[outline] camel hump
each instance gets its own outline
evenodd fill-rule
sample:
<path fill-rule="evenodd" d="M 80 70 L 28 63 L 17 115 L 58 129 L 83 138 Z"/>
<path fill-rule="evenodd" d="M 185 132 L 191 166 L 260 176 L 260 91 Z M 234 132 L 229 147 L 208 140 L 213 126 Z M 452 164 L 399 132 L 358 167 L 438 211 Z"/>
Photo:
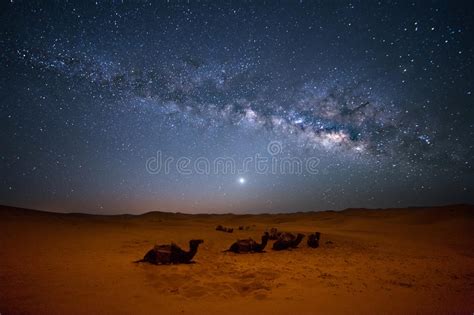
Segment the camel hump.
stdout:
<path fill-rule="evenodd" d="M 172 250 L 172 249 L 176 247 L 176 245 L 175 244 L 172 244 L 168 245 L 155 245 L 155 247 L 153 248 L 155 251 L 164 252 L 168 252 Z"/>

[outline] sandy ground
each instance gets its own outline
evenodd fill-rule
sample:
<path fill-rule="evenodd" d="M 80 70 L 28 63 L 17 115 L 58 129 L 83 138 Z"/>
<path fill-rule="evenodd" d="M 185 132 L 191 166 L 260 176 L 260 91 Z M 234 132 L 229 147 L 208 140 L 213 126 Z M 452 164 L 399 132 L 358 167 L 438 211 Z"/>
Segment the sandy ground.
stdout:
<path fill-rule="evenodd" d="M 0 311 L 1 315 L 22 313 L 35 314 L 129 313 L 140 314 L 251 314 L 414 313 L 459 313 L 472 314 L 474 310 L 474 210 L 472 206 L 453 206 L 433 209 L 357 210 L 301 214 L 269 215 L 192 215 L 153 213 L 137 216 L 95 216 L 75 214 L 55 214 L 4 207 L 0 207 Z M 272 226 L 285 231 L 308 233 L 318 230 L 322 233 L 321 248 L 309 249 L 304 241 L 297 249 L 281 252 L 272 251 L 270 245 L 263 254 L 237 254 L 221 252 L 236 239 L 250 237 L 260 240 L 263 231 Z M 162 266 L 132 263 L 154 245 L 173 241 L 187 249 L 190 238 L 200 238 L 205 240 L 194 259 L 195 264 Z M 250 231 L 236 231 L 232 234 L 214 231 L 217 224 L 228 226 L 255 225 Z"/>

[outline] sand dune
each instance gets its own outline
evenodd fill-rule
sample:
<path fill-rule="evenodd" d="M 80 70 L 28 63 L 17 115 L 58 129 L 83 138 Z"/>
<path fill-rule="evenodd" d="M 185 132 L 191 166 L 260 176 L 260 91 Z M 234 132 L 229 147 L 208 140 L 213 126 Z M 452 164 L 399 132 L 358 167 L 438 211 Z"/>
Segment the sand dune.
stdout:
<path fill-rule="evenodd" d="M 351 209 L 340 212 L 329 211 L 325 212 L 272 215 L 194 215 L 159 213 L 149 213 L 139 216 L 97 216 L 78 214 L 58 214 L 6 207 L 0 209 L 0 314 L 34 314 L 130 313 L 159 314 L 241 314 L 390 313 L 473 313 L 474 309 L 474 207 L 461 205 L 433 208 L 391 209 L 379 210 Z M 322 233 L 321 248 L 309 249 L 304 241 L 296 250 L 278 252 L 272 251 L 270 242 L 265 253 L 240 255 L 221 252 L 237 239 L 249 237 L 259 240 L 262 232 L 271 227 L 293 232 L 311 233 L 317 230 Z M 195 264 L 162 266 L 133 263 L 156 243 L 174 242 L 187 249 L 190 238 L 205 239 L 194 259 Z M 227 226 L 254 225 L 249 231 L 219 232 L 214 229 L 219 224 Z"/>

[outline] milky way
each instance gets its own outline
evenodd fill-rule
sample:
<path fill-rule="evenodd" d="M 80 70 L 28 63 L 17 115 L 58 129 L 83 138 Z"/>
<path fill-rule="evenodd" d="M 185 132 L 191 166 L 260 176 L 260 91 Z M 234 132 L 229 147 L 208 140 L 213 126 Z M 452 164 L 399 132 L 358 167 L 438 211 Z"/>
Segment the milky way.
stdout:
<path fill-rule="evenodd" d="M 472 202 L 473 109 L 472 84 L 473 80 L 472 5 L 459 3 L 457 7 L 446 2 L 369 3 L 359 2 L 337 3 L 238 4 L 133 2 L 127 3 L 13 3 L 3 4 L 1 40 L 2 50 L 1 94 L 2 98 L 2 203 L 48 209 L 112 213 L 154 210 L 194 212 L 296 211 L 351 207 L 379 207 Z M 251 169 L 241 170 L 246 179 L 246 185 L 237 185 L 239 174 L 220 173 L 183 175 L 176 172 L 152 174 L 146 169 L 147 160 L 158 152 L 175 159 L 181 157 L 214 159 L 227 156 L 238 163 L 255 154 L 268 155 L 268 143 L 282 144 L 278 157 L 317 158 L 318 172 L 293 174 L 275 173 L 262 174 Z"/>

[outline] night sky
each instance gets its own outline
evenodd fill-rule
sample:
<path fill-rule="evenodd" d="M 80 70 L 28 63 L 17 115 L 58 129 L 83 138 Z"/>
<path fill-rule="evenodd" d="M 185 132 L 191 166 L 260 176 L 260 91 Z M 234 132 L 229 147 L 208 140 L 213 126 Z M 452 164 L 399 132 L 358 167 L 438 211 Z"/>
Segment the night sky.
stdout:
<path fill-rule="evenodd" d="M 64 212 L 115 213 L 140 213 L 151 210 L 190 212 L 286 212 L 367 207 L 397 207 L 474 202 L 474 86 L 473 44 L 474 32 L 474 5 L 472 1 L 298 1 L 216 2 L 83 1 L 1 1 L 0 34 L 1 204 Z M 244 161 L 256 157 L 268 162 L 265 170 L 253 163 L 244 168 Z M 232 162 L 234 167 L 214 168 L 217 158 Z M 172 159 L 168 169 L 157 166 L 167 158 Z M 302 162 L 292 169 L 281 161 Z"/>

